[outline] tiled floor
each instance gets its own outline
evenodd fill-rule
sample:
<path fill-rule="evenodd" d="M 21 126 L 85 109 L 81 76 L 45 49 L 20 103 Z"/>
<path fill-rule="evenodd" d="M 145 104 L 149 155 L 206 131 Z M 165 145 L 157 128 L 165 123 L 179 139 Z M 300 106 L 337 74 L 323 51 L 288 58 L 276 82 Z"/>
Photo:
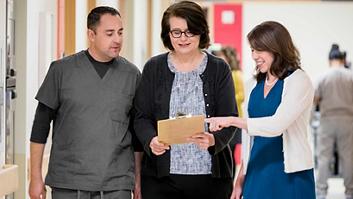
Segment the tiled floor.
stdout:
<path fill-rule="evenodd" d="M 343 180 L 342 178 L 331 178 L 328 180 L 329 186 L 328 195 L 326 199 L 345 199 L 344 195 L 344 191 Z M 51 198 L 50 194 L 47 194 L 47 199 L 49 199 Z M 50 193 L 52 191 L 49 191 L 46 193 Z"/>
<path fill-rule="evenodd" d="M 345 199 L 344 192 L 343 179 L 341 178 L 331 178 L 328 180 L 329 186 L 329 187 L 327 199 Z"/>

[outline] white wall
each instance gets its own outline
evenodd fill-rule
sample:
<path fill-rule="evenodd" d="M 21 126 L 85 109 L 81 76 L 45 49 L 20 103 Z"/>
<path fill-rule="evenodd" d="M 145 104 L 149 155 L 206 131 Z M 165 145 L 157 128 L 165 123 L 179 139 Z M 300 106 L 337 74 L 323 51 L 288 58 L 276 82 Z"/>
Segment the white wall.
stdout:
<path fill-rule="evenodd" d="M 347 50 L 347 59 L 353 61 L 353 28 L 352 24 L 353 18 L 353 2 L 258 2 L 244 2 L 243 13 L 243 46 L 244 74 L 249 77 L 254 68 L 254 64 L 251 58 L 250 49 L 245 35 L 254 27 L 261 22 L 268 20 L 274 20 L 283 24 L 290 32 L 295 44 L 301 53 L 302 63 L 303 68 L 308 72 L 312 79 L 316 79 L 319 74 L 328 67 L 328 54 L 332 43 L 335 42 L 339 44 L 342 50 Z"/>
<path fill-rule="evenodd" d="M 146 61 L 147 57 L 147 19 L 148 21 L 147 12 L 147 0 L 130 0 L 125 2 L 125 4 L 120 9 L 122 12 L 122 19 L 124 30 L 123 37 L 123 46 L 122 50 L 120 54 L 136 65 L 140 69 L 142 69 Z"/>
<path fill-rule="evenodd" d="M 76 21 L 75 28 L 76 32 L 75 33 L 75 52 L 79 52 L 83 50 L 86 50 L 88 46 L 87 45 L 87 25 L 86 27 L 87 21 L 87 12 L 88 14 L 87 5 L 87 0 L 76 0 L 75 15 L 75 23 Z"/>
<path fill-rule="evenodd" d="M 133 20 L 134 18 L 133 24 L 127 24 L 133 26 L 133 59 L 131 60 L 135 65 L 141 69 L 144 65 L 146 61 L 147 47 L 147 9 L 146 11 L 147 5 L 147 1 L 145 0 L 133 0 Z"/>
<path fill-rule="evenodd" d="M 18 96 L 16 100 L 15 125 L 15 164 L 19 165 L 20 179 L 19 189 L 15 194 L 16 199 L 28 198 L 27 190 L 28 184 L 28 176 L 29 140 L 32 124 L 37 103 L 34 98 L 40 84 L 48 67 L 47 62 L 54 58 L 56 46 L 55 40 L 56 36 L 56 1 L 38 0 L 23 0 L 21 1 L 14 1 L 15 23 L 15 51 L 15 64 L 17 71 L 17 90 Z M 41 47 L 49 50 L 44 56 L 40 51 Z"/>
<path fill-rule="evenodd" d="M 36 0 L 27 0 L 27 13 L 26 40 L 27 45 L 26 52 L 27 57 L 24 72 L 26 72 L 26 100 L 27 116 L 26 129 L 28 133 L 26 137 L 28 138 L 31 128 L 37 102 L 34 98 L 37 91 L 42 81 L 49 66 L 50 61 L 54 60 L 56 41 L 56 1 Z M 52 51 L 46 54 L 45 61 L 41 61 L 42 57 L 40 53 L 41 48 L 45 48 Z M 44 15 L 45 19 L 42 18 Z"/>
<path fill-rule="evenodd" d="M 152 20 L 151 25 L 152 26 L 151 31 L 152 38 L 150 39 L 152 40 L 151 44 L 152 52 L 152 56 L 154 56 L 160 53 L 161 53 L 161 44 L 162 42 L 160 37 L 161 29 L 161 18 L 162 20 L 164 10 L 162 10 L 162 0 L 153 0 L 152 3 L 152 14 L 151 12 L 152 18 L 151 16 Z"/>
<path fill-rule="evenodd" d="M 118 0 L 96 0 L 96 6 L 109 6 L 117 9 L 119 8 L 118 5 Z"/>

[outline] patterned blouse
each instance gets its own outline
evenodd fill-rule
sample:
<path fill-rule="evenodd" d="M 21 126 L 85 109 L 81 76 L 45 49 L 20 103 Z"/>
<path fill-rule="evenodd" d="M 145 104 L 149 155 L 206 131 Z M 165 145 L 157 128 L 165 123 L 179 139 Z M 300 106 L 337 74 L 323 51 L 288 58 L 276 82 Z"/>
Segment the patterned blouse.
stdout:
<path fill-rule="evenodd" d="M 204 71 L 206 67 L 208 59 L 206 53 L 201 63 L 197 68 L 190 72 L 178 72 L 171 61 L 170 53 L 168 56 L 168 67 L 175 75 L 171 92 L 169 117 L 175 117 L 179 114 L 194 115 L 206 115 L 204 98 L 203 95 L 203 83 L 200 76 Z M 190 143 L 185 144 L 177 144 L 171 145 L 170 174 L 177 174 L 192 175 L 199 174 L 211 174 L 211 156 L 207 150 L 201 150 L 196 144 Z"/>

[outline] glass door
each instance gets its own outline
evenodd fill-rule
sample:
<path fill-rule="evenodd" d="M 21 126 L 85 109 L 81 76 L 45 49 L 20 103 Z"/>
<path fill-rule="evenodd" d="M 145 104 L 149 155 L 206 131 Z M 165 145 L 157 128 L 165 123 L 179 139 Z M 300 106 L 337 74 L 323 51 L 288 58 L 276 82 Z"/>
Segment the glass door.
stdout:
<path fill-rule="evenodd" d="M 14 112 L 15 108 L 14 104 L 14 100 L 16 97 L 15 89 L 16 87 L 15 68 L 14 59 L 15 51 L 14 47 L 15 41 L 15 23 L 13 11 L 13 0 L 1 0 L 0 3 L 0 170 L 4 164 L 14 164 Z M 12 199 L 14 195 L 10 194 L 4 197 L 7 199 Z"/>
<path fill-rule="evenodd" d="M 6 71 L 5 79 L 6 77 L 5 83 L 6 87 L 5 92 L 5 133 L 6 131 L 5 138 L 6 142 L 5 147 L 5 164 L 14 164 L 14 123 L 15 109 L 16 87 L 16 73 L 14 59 L 15 61 L 15 28 L 14 9 L 13 0 L 7 0 L 7 20 L 6 33 L 7 37 L 6 42 L 6 66 L 5 73 Z"/>
<path fill-rule="evenodd" d="M 2 168 L 5 163 L 6 156 L 5 153 L 5 99 L 5 87 L 6 59 L 6 25 L 7 21 L 6 8 L 7 2 L 5 1 L 0 1 L 0 169 Z"/>

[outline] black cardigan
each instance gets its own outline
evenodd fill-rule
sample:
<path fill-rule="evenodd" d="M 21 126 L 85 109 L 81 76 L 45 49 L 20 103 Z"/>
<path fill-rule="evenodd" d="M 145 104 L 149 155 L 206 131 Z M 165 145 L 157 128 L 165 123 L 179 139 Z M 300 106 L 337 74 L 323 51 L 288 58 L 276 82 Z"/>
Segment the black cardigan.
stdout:
<path fill-rule="evenodd" d="M 156 129 L 157 121 L 169 118 L 169 106 L 172 86 L 175 74 L 171 72 L 167 64 L 167 57 L 168 53 L 153 57 L 145 64 L 140 85 L 136 92 L 134 104 L 136 110 L 136 114 L 134 122 L 134 128 L 139 141 L 142 143 L 145 153 L 142 164 L 142 175 L 149 175 L 161 177 L 169 175 L 170 161 L 170 151 L 168 150 L 163 155 L 157 156 L 152 153 L 149 146 L 151 139 L 157 135 Z M 206 112 L 206 117 L 223 116 L 237 116 L 237 112 L 234 94 L 234 87 L 229 66 L 221 59 L 207 53 L 208 61 L 205 71 L 200 76 L 203 82 L 203 89 Z M 209 148 L 208 150 L 212 157 L 212 176 L 217 177 L 228 178 L 232 177 L 233 164 L 231 151 L 228 145 L 235 132 L 236 128 L 230 127 L 214 133 L 215 141 L 215 145 Z"/>

